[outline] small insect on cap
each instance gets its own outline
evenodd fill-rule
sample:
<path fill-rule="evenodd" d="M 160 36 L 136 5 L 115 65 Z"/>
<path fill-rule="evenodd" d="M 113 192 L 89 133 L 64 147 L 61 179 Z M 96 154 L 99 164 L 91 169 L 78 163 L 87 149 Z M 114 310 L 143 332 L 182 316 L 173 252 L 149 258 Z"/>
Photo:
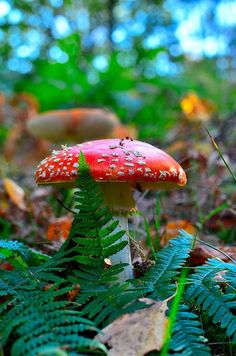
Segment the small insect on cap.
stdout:
<path fill-rule="evenodd" d="M 128 186 L 129 193 L 132 188 L 151 189 L 170 189 L 184 186 L 186 183 L 186 174 L 180 165 L 171 157 L 166 153 L 159 149 L 147 143 L 135 140 L 106 139 L 87 142 L 71 147 L 65 147 L 61 150 L 57 151 L 53 151 L 52 155 L 41 162 L 37 168 L 35 176 L 37 184 L 60 184 L 74 186 L 77 174 L 80 151 L 82 151 L 90 168 L 93 178 L 97 181 L 102 183 L 102 190 L 106 191 L 107 198 L 109 196 L 109 200 L 118 200 L 114 197 L 120 190 L 124 191 Z M 121 193 L 124 202 L 127 195 L 127 188 L 125 193 Z M 124 205 L 120 201 L 119 205 Z M 132 203 L 132 208 L 136 205 Z"/>
<path fill-rule="evenodd" d="M 87 140 L 110 137 L 115 127 L 119 125 L 119 119 L 114 113 L 108 110 L 99 108 L 74 108 L 76 109 L 59 110 L 42 113 L 30 119 L 27 123 L 27 130 L 34 136 L 40 138 L 47 139 L 52 142 L 82 142 Z"/>

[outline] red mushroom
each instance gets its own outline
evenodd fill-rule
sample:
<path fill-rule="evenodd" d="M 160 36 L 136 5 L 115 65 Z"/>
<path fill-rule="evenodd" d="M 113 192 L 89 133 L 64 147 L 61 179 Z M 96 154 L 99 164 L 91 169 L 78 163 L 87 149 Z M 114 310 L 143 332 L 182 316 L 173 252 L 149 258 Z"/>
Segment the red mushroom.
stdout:
<path fill-rule="evenodd" d="M 115 214 L 114 218 L 119 220 L 120 226 L 126 230 L 127 234 L 122 238 L 129 242 L 128 233 L 128 213 L 135 211 L 135 202 L 132 195 L 133 188 L 150 189 L 169 189 L 184 186 L 186 183 L 186 176 L 184 171 L 178 163 L 166 153 L 151 145 L 140 141 L 112 139 L 105 139 L 88 142 L 71 147 L 65 147 L 61 150 L 53 152 L 51 156 L 43 160 L 37 168 L 35 177 L 37 184 L 59 184 L 75 187 L 80 151 L 82 151 L 90 167 L 93 178 L 100 183 L 101 190 L 103 191 L 105 201 Z M 133 278 L 131 261 L 129 243 L 123 250 L 111 257 L 112 264 L 121 263 L 128 263 L 129 265 L 124 271 L 121 279 Z"/>

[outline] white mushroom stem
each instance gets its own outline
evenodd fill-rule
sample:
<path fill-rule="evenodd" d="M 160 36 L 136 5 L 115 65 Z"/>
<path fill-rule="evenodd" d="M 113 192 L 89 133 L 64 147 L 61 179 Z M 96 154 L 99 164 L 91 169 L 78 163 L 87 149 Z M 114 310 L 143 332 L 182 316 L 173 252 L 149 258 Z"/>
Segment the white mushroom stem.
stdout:
<path fill-rule="evenodd" d="M 115 254 L 109 257 L 111 261 L 112 265 L 121 263 L 125 263 L 129 264 L 125 268 L 123 272 L 120 273 L 119 277 L 119 281 L 123 282 L 128 279 L 133 279 L 133 273 L 131 257 L 130 248 L 129 236 L 128 229 L 128 215 L 135 211 L 135 202 L 132 195 L 132 188 L 130 182 L 105 182 L 99 185 L 103 193 L 105 202 L 113 212 L 113 219 L 119 221 L 119 224 L 113 233 L 115 233 L 121 230 L 125 230 L 125 233 L 119 242 L 124 241 L 128 242 L 126 246 L 122 250 Z"/>
<path fill-rule="evenodd" d="M 114 215 L 113 218 L 114 220 L 118 220 L 119 224 L 113 233 L 115 233 L 121 230 L 125 230 L 125 234 L 122 236 L 118 242 L 126 241 L 128 242 L 126 246 L 120 251 L 110 257 L 110 258 L 112 265 L 123 263 L 129 264 L 124 269 L 119 275 L 119 282 L 123 282 L 128 279 L 132 279 L 133 277 L 133 273 L 131 257 L 130 248 L 130 242 L 128 232 L 128 217 L 123 215 Z"/>

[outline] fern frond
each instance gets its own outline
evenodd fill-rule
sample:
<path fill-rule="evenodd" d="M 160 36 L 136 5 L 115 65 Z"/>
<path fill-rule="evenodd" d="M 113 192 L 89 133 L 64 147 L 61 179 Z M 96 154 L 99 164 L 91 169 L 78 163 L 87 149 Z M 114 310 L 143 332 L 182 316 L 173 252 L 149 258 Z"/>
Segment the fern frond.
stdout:
<path fill-rule="evenodd" d="M 220 327 L 226 329 L 226 334 L 231 337 L 234 343 L 236 342 L 236 317 L 235 313 L 236 307 L 236 291 L 234 287 L 229 286 L 225 291 L 221 289 L 219 284 L 216 279 L 216 275 L 220 272 L 222 272 L 222 267 L 227 271 L 223 276 L 223 281 L 228 279 L 228 282 L 234 284 L 233 275 L 235 279 L 235 266 L 229 263 L 229 265 L 217 260 L 209 260 L 207 265 L 198 267 L 196 273 L 191 275 L 189 279 L 191 285 L 187 288 L 185 296 L 186 301 L 193 302 L 204 310 L 212 320 L 213 324 L 219 323 Z"/>
<path fill-rule="evenodd" d="M 80 210 L 75 214 L 69 239 L 70 238 L 78 245 L 74 251 L 76 252 L 75 259 L 81 265 L 85 265 L 89 267 L 97 268 L 102 273 L 104 265 L 104 259 L 118 252 L 123 249 L 127 242 L 119 242 L 120 238 L 124 235 L 124 231 L 114 232 L 118 226 L 119 222 L 113 220 L 111 212 L 104 204 L 102 193 L 99 189 L 97 184 L 92 178 L 89 167 L 83 155 L 81 153 L 79 163 L 77 185 L 79 190 L 75 192 L 74 198 L 75 200 L 75 208 Z"/>
<path fill-rule="evenodd" d="M 36 355 L 42 348 L 56 348 L 61 350 L 66 349 L 69 353 L 77 352 L 80 347 L 87 348 L 87 352 L 92 348 L 98 348 L 104 351 L 106 350 L 102 344 L 95 342 L 88 337 L 83 336 L 85 332 L 96 332 L 98 331 L 92 322 L 81 317 L 81 313 L 71 308 L 70 303 L 66 300 L 58 300 L 58 298 L 68 292 L 73 287 L 68 287 L 57 290 L 37 291 L 33 294 L 29 294 L 25 291 L 17 294 L 18 303 L 4 315 L 0 323 L 1 340 L 3 347 L 13 333 L 16 339 L 12 346 L 11 353 L 18 356 L 27 355 Z"/>
<path fill-rule="evenodd" d="M 175 292 L 176 286 L 174 283 L 174 279 L 179 275 L 181 267 L 183 266 L 189 256 L 193 241 L 193 236 L 182 230 L 176 238 L 170 240 L 169 245 L 164 248 L 158 253 L 156 255 L 156 263 L 145 275 L 142 279 L 142 282 L 145 284 L 147 293 L 150 293 L 149 296 L 152 299 L 162 300 L 167 298 Z"/>
<path fill-rule="evenodd" d="M 190 311 L 187 305 L 182 304 L 180 306 L 174 326 L 170 345 L 171 355 L 191 356 L 199 355 L 204 356 L 211 356 L 210 349 L 206 344 L 207 339 L 203 335 L 203 331 L 201 327 L 201 324 L 198 319 L 197 315 Z"/>

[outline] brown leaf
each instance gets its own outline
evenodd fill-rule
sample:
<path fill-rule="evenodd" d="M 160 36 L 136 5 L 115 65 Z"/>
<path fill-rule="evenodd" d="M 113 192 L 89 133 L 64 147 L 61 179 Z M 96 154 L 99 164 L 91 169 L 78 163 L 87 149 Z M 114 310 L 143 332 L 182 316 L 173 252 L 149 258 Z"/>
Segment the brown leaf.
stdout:
<path fill-rule="evenodd" d="M 55 219 L 52 220 L 48 228 L 47 235 L 48 239 L 51 240 L 65 239 L 68 237 L 70 230 L 72 222 L 72 217 L 69 215 L 68 215 Z"/>
<path fill-rule="evenodd" d="M 164 246 L 169 242 L 169 240 L 177 236 L 179 232 L 179 230 L 183 229 L 187 232 L 193 235 L 196 234 L 196 229 L 192 224 L 192 223 L 186 220 L 174 220 L 176 221 L 171 221 L 167 223 L 164 234 L 161 237 L 161 245 Z"/>
<path fill-rule="evenodd" d="M 23 189 L 16 183 L 11 179 L 9 178 L 4 178 L 3 180 L 3 184 L 6 192 L 10 198 L 11 200 L 19 209 L 27 211 L 27 207 L 25 201 L 25 193 Z"/>
<path fill-rule="evenodd" d="M 198 244 L 194 249 L 191 254 L 190 259 L 191 263 L 197 266 L 206 263 L 207 259 L 210 258 L 214 258 L 223 260 L 225 262 L 231 262 L 231 259 L 227 257 L 227 255 L 235 260 L 236 260 L 236 246 L 224 246 L 220 245 L 216 246 L 215 245 L 216 249 L 214 249 L 209 246 Z"/>
<path fill-rule="evenodd" d="M 123 355 L 136 356 L 142 356 L 154 350 L 160 350 L 164 342 L 165 330 L 167 323 L 167 318 L 165 314 L 167 309 L 167 301 L 157 302 L 149 299 L 145 299 L 145 304 L 153 304 L 148 308 L 143 309 L 130 314 L 126 314 L 117 319 L 105 328 L 96 336 L 96 339 L 103 343 L 107 343 L 111 348 L 108 352 L 108 356 L 119 356 Z"/>

